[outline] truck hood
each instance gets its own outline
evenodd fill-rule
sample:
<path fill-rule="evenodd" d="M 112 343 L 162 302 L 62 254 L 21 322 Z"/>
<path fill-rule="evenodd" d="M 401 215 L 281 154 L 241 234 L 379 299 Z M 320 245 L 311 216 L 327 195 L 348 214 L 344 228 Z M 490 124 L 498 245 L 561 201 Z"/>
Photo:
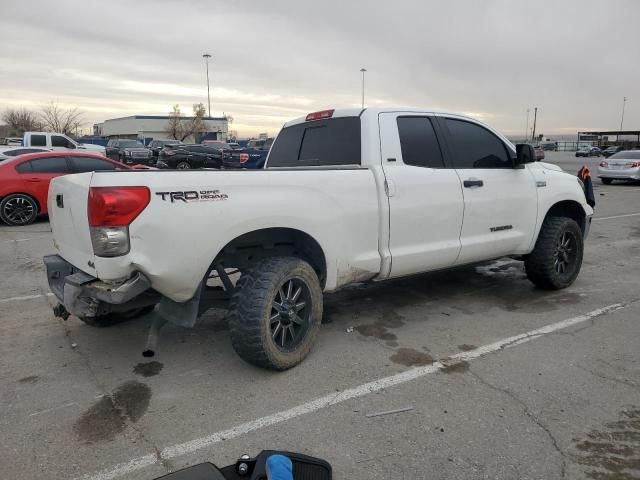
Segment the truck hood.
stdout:
<path fill-rule="evenodd" d="M 82 143 L 80 145 L 82 148 L 92 152 L 97 152 L 104 153 L 106 148 L 100 145 Z"/>
<path fill-rule="evenodd" d="M 531 164 L 535 169 L 536 165 L 539 168 L 556 171 L 563 172 L 563 169 L 557 165 L 545 162 L 539 161 Z"/>

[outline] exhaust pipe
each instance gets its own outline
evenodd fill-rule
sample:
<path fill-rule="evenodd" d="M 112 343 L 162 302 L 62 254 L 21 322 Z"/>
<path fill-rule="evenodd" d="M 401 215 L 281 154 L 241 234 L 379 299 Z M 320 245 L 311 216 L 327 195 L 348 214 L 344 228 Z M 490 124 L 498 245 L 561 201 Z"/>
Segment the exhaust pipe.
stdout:
<path fill-rule="evenodd" d="M 142 353 L 143 357 L 149 358 L 154 356 L 157 345 L 159 338 L 159 334 L 161 329 L 168 321 L 159 315 L 155 315 L 151 326 L 149 332 L 145 348 Z"/>

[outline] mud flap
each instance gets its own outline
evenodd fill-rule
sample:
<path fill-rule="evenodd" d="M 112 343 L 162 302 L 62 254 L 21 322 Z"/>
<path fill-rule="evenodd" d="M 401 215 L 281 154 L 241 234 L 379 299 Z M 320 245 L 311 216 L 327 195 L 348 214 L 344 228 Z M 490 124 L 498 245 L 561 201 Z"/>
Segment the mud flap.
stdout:
<path fill-rule="evenodd" d="M 180 303 L 163 296 L 156 309 L 157 313 L 165 320 L 179 326 L 190 328 L 194 326 L 199 314 L 199 308 L 203 285 L 201 282 L 193 297 L 189 301 Z"/>

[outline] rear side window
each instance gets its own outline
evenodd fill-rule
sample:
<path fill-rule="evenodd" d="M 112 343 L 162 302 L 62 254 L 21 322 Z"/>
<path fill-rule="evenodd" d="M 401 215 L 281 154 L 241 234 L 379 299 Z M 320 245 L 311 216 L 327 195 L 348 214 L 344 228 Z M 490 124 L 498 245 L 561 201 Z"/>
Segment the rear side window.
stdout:
<path fill-rule="evenodd" d="M 32 173 L 32 169 L 31 162 L 24 162 L 16 166 L 15 170 L 19 173 Z"/>
<path fill-rule="evenodd" d="M 338 166 L 343 165 L 361 165 L 360 117 L 345 117 L 304 123 L 284 128 L 277 137 L 271 149 L 268 166 L 274 167 Z"/>
<path fill-rule="evenodd" d="M 35 173 L 69 173 L 68 166 L 65 157 L 51 157 L 49 158 L 44 158 L 36 159 L 31 161 L 32 171 Z"/>
<path fill-rule="evenodd" d="M 118 167 L 112 163 L 107 161 L 89 157 L 71 157 L 74 167 L 75 171 L 80 173 L 81 172 L 99 171 L 110 170 L 114 170 Z"/>
<path fill-rule="evenodd" d="M 31 146 L 38 147 L 45 147 L 46 145 L 46 136 L 44 135 L 31 135 L 30 140 Z"/>
<path fill-rule="evenodd" d="M 397 121 L 402 153 L 402 159 L 405 164 L 410 165 L 431 168 L 443 168 L 444 164 L 440 146 L 431 121 L 428 117 L 399 117 Z"/>
<path fill-rule="evenodd" d="M 487 168 L 512 168 L 512 162 L 508 155 L 504 143 L 495 135 L 486 129 L 476 124 L 462 120 L 446 119 L 446 125 L 451 137 L 451 147 L 453 151 L 453 159 L 454 167 L 458 169 Z"/>

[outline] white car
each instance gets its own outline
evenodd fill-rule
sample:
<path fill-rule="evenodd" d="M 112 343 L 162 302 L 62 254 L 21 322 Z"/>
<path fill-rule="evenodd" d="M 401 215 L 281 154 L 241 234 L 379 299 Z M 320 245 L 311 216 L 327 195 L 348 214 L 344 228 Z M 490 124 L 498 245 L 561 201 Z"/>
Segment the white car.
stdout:
<path fill-rule="evenodd" d="M 599 163 L 598 170 L 598 176 L 601 180 L 603 184 L 611 184 L 613 180 L 640 180 L 640 150 L 630 150 L 626 151 L 621 151 L 610 156 Z"/>
<path fill-rule="evenodd" d="M 96 172 L 59 177 L 52 181 L 48 199 L 56 254 L 45 257 L 49 286 L 60 302 L 54 313 L 63 317 L 73 314 L 90 325 L 107 325 L 138 315 L 157 304 L 158 319 L 150 334 L 151 347 L 163 320 L 192 327 L 200 313 L 212 305 L 229 307 L 228 319 L 233 347 L 245 361 L 267 368 L 286 370 L 306 357 L 319 331 L 323 308 L 323 294 L 356 282 L 379 281 L 510 256 L 523 259 L 529 280 L 543 289 L 559 289 L 571 285 L 581 269 L 583 245 L 593 213 L 578 179 L 549 164 L 536 161 L 531 145 L 514 145 L 488 126 L 461 115 L 406 108 L 388 109 L 368 108 L 319 111 L 285 124 L 272 146 L 264 169 L 252 171 L 146 171 Z M 235 284 L 229 271 L 240 271 Z"/>
<path fill-rule="evenodd" d="M 0 161 L 16 156 L 29 153 L 37 153 L 49 151 L 51 149 L 43 148 L 25 147 L 19 146 L 11 146 L 7 147 L 0 147 Z"/>

